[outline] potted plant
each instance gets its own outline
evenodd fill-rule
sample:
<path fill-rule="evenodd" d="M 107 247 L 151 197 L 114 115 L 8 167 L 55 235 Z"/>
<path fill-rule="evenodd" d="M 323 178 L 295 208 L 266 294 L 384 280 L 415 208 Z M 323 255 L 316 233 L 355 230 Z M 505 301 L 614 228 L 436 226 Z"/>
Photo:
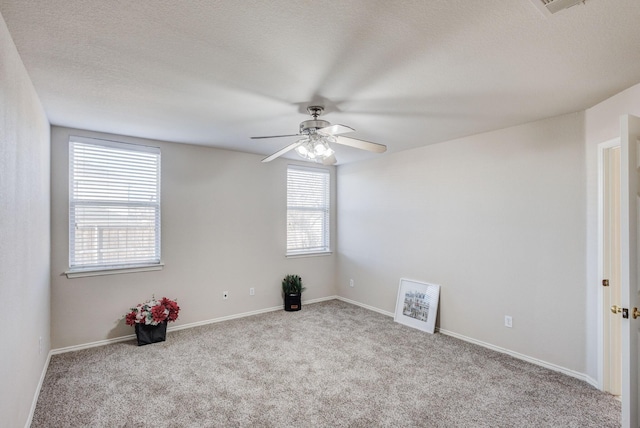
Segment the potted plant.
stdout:
<path fill-rule="evenodd" d="M 166 337 L 167 322 L 176 321 L 180 309 L 175 300 L 164 297 L 158 301 L 153 296 L 152 299 L 131 308 L 129 313 L 125 314 L 125 321 L 127 325 L 135 326 L 135 330 L 137 338 L 138 346 L 164 341 Z"/>
<path fill-rule="evenodd" d="M 284 307 L 285 311 L 297 311 L 301 309 L 301 294 L 305 289 L 302 284 L 302 280 L 300 276 L 296 275 L 286 275 L 282 282 L 282 288 L 284 299 Z"/>

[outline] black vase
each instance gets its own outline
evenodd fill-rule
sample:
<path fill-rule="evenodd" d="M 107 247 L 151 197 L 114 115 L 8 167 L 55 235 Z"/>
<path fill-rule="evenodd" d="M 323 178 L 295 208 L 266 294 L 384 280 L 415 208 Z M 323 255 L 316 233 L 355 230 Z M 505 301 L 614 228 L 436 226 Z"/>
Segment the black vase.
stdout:
<path fill-rule="evenodd" d="M 284 305 L 284 310 L 287 311 L 297 311 L 301 309 L 301 293 L 296 293 L 292 294 L 285 294 L 284 299 L 285 304 Z"/>
<path fill-rule="evenodd" d="M 157 325 L 150 325 L 135 323 L 135 331 L 136 333 L 138 346 L 159 342 L 166 341 L 167 320 Z"/>

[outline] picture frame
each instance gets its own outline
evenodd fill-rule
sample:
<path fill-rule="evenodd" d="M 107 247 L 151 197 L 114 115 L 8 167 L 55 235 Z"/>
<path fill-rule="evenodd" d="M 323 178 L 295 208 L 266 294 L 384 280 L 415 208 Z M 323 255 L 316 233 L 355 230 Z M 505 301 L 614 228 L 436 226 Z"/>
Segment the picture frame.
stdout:
<path fill-rule="evenodd" d="M 440 285 L 402 278 L 400 279 L 395 312 L 394 321 L 432 334 L 434 333 L 439 301 Z"/>

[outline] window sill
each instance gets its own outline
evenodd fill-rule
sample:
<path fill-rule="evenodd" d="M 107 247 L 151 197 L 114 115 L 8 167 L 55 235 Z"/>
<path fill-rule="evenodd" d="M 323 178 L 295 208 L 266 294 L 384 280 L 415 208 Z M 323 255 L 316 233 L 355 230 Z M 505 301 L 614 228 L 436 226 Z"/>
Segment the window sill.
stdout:
<path fill-rule="evenodd" d="M 164 266 L 164 262 L 159 264 L 139 265 L 130 267 L 108 268 L 86 269 L 70 270 L 63 273 L 70 279 L 75 278 L 120 274 L 143 272 L 162 270 Z"/>
<path fill-rule="evenodd" d="M 286 258 L 297 258 L 312 257 L 325 256 L 329 256 L 333 254 L 332 251 L 323 251 L 321 252 L 297 253 L 289 253 L 285 254 Z"/>

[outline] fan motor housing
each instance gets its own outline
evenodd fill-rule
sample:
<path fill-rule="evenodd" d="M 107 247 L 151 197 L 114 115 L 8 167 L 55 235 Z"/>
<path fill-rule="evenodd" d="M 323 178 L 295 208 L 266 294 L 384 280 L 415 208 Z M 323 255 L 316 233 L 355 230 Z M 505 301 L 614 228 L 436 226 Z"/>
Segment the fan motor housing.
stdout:
<path fill-rule="evenodd" d="M 307 120 L 300 123 L 300 134 L 309 134 L 315 132 L 316 130 L 330 126 L 330 122 L 322 120 Z"/>

